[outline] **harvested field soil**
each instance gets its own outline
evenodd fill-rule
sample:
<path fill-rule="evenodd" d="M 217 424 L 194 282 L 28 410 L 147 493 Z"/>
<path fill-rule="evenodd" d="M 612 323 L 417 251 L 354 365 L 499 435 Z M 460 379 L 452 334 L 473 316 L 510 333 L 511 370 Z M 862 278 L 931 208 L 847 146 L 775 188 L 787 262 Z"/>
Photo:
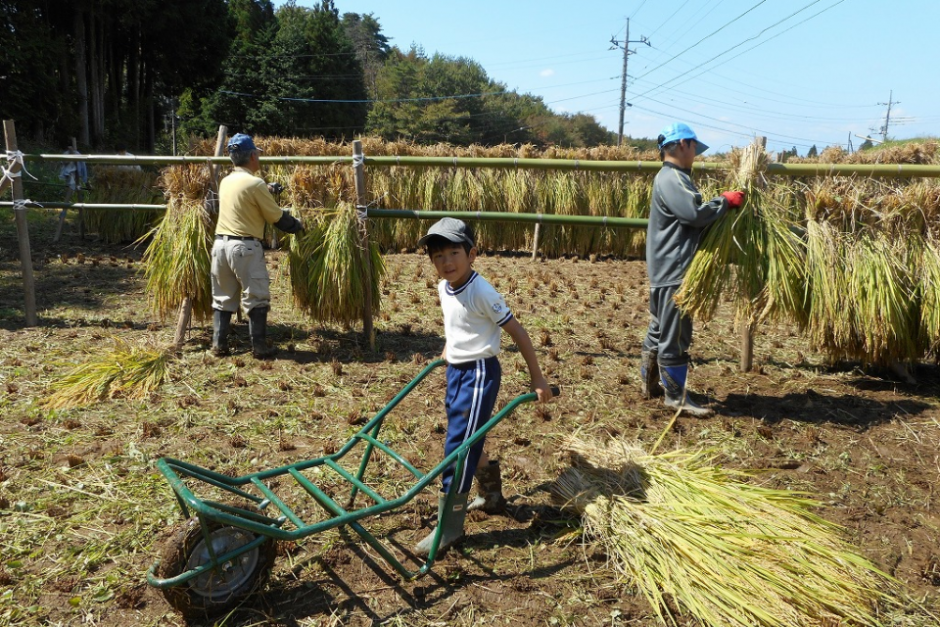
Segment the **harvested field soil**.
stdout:
<path fill-rule="evenodd" d="M 69 232 L 58 245 L 49 244 L 53 217 L 30 213 L 40 326 L 24 329 L 22 282 L 10 212 L 0 215 L 0 361 L 0 625 L 183 625 L 183 621 L 144 580 L 166 534 L 181 519 L 171 490 L 153 464 L 168 455 L 236 476 L 335 451 L 444 347 L 433 268 L 425 256 L 412 253 L 390 254 L 374 353 L 357 330 L 314 324 L 291 309 L 285 253 L 269 252 L 274 295 L 270 332 L 281 352 L 264 363 L 250 357 L 246 323 L 235 323 L 234 355 L 217 359 L 208 352 L 212 325 L 196 321 L 181 354 L 170 363 L 170 380 L 144 400 L 114 399 L 80 409 L 50 410 L 40 405 L 54 382 L 73 366 L 113 349 L 113 337 L 136 346 L 165 346 L 171 343 L 176 320 L 158 321 L 149 315 L 138 249 L 104 245 Z M 620 435 L 651 447 L 672 416 L 657 402 L 640 398 L 637 362 L 648 315 L 645 264 L 639 260 L 591 259 L 530 260 L 528 255 L 487 252 L 475 267 L 501 291 L 534 341 L 543 369 L 563 395 L 548 406 L 524 405 L 490 434 L 487 451 L 502 461 L 509 508 L 506 516 L 469 515 L 466 540 L 439 560 L 429 576 L 405 583 L 352 532 L 332 531 L 279 548 L 269 585 L 218 624 L 236 626 L 391 625 L 657 625 L 652 610 L 627 582 L 616 579 L 600 550 L 582 543 L 576 521 L 553 506 L 545 488 L 567 465 L 559 450 L 562 437 L 578 430 L 589 436 Z M 940 471 L 940 369 L 931 363 L 915 367 L 916 385 L 852 364 L 827 365 L 791 327 L 764 325 L 755 340 L 755 371 L 740 373 L 737 362 L 739 337 L 725 305 L 716 321 L 696 329 L 690 387 L 707 398 L 718 414 L 708 419 L 679 418 L 659 449 L 715 447 L 724 466 L 762 470 L 755 480 L 771 487 L 807 491 L 820 500 L 818 514 L 841 525 L 860 553 L 903 582 L 913 598 L 940 614 L 940 514 L 933 496 Z M 394 449 L 426 470 L 439 461 L 443 444 L 443 376 L 437 370 L 390 415 L 387 437 Z M 366 526 L 404 557 L 433 524 L 436 494 L 432 489 L 399 512 L 368 521 Z M 523 360 L 505 337 L 501 403 L 527 391 L 528 377 Z M 885 624 L 911 626 L 938 624 L 914 606 L 885 618 Z"/>

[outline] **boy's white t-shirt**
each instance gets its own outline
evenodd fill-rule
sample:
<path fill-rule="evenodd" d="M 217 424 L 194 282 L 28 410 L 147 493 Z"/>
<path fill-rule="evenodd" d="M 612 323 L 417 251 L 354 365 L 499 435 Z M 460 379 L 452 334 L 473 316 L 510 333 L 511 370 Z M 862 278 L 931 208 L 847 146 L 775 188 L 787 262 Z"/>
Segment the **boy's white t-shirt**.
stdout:
<path fill-rule="evenodd" d="M 447 362 L 455 364 L 470 362 L 498 355 L 500 351 L 501 329 L 513 316 L 502 296 L 482 277 L 473 271 L 467 282 L 455 291 L 445 279 L 439 282 L 438 288 L 444 319 Z"/>

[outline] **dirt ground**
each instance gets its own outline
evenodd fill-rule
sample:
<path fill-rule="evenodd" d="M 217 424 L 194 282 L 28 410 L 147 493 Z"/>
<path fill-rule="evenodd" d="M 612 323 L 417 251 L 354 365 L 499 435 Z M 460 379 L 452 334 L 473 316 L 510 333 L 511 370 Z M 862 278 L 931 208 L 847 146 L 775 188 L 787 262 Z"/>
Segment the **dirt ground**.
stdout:
<path fill-rule="evenodd" d="M 249 355 L 246 324 L 236 324 L 235 355 L 218 360 L 207 352 L 212 325 L 196 321 L 182 353 L 170 363 L 170 380 L 145 400 L 115 399 L 81 409 L 49 410 L 40 404 L 67 369 L 113 349 L 113 337 L 135 345 L 168 346 L 176 321 L 154 319 L 148 310 L 139 250 L 79 239 L 72 224 L 61 244 L 50 244 L 51 217 L 31 217 L 40 327 L 24 328 L 22 282 L 9 212 L 0 214 L 0 347 L 0 625 L 183 625 L 183 621 L 144 579 L 169 528 L 181 521 L 171 490 L 153 464 L 166 455 L 237 476 L 333 452 L 439 353 L 444 343 L 432 265 L 415 253 L 388 254 L 381 315 L 376 320 L 376 351 L 370 351 L 359 330 L 313 324 L 292 309 L 280 252 L 268 255 L 275 291 L 271 333 L 281 351 L 273 361 L 258 362 Z M 576 259 L 529 260 L 528 255 L 487 253 L 475 267 L 501 291 L 535 342 L 543 369 L 563 394 L 547 407 L 524 405 L 491 433 L 486 449 L 503 463 L 507 516 L 469 515 L 466 541 L 440 558 L 428 576 L 406 583 L 354 532 L 332 530 L 280 548 L 268 587 L 216 624 L 239 626 L 388 625 L 657 625 L 650 607 L 611 571 L 602 552 L 581 540 L 575 520 L 553 506 L 545 488 L 567 465 L 560 441 L 570 432 L 631 438 L 651 446 L 672 416 L 658 402 L 640 398 L 637 364 L 648 312 L 645 264 L 640 260 Z M 696 329 L 690 387 L 708 398 L 718 415 L 705 419 L 680 418 L 661 447 L 714 447 L 727 467 L 762 470 L 757 480 L 768 486 L 809 492 L 819 500 L 818 514 L 841 525 L 860 553 L 903 582 L 911 597 L 938 614 L 940 512 L 932 498 L 940 470 L 940 378 L 936 364 L 919 364 L 914 385 L 849 363 L 830 366 L 788 325 L 765 325 L 756 336 L 754 371 L 738 371 L 739 336 L 725 310 L 717 320 Z M 442 452 L 442 374 L 434 373 L 391 413 L 384 438 L 405 458 L 428 470 Z M 431 489 L 398 512 L 367 521 L 366 526 L 402 557 L 433 526 L 435 490 Z M 528 390 L 524 361 L 504 338 L 502 404 Z M 935 625 L 937 621 L 912 608 L 886 617 L 886 625 Z M 388 482 L 399 488 L 405 483 L 388 472 Z"/>

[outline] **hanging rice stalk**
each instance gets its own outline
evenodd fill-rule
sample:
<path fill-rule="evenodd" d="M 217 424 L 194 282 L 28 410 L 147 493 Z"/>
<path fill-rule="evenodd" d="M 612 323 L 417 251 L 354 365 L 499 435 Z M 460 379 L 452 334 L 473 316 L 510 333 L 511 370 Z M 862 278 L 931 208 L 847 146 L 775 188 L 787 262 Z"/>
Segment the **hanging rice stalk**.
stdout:
<path fill-rule="evenodd" d="M 729 294 L 735 303 L 736 319 L 752 326 L 769 317 L 787 317 L 803 325 L 806 316 L 802 286 L 805 278 L 805 247 L 794 226 L 787 217 L 787 208 L 773 203 L 773 195 L 768 193 L 762 180 L 768 158 L 762 146 L 755 142 L 733 157 L 732 161 L 738 160 L 734 187 L 745 190 L 745 205 L 711 225 L 704 236 L 675 300 L 684 311 L 697 319 L 708 320 L 713 316 L 723 293 Z"/>
<path fill-rule="evenodd" d="M 150 172 L 122 167 L 113 167 L 101 166 L 95 170 L 93 190 L 85 193 L 84 202 L 95 204 L 157 204 L 162 195 L 156 184 L 157 177 Z M 88 231 L 97 233 L 107 243 L 118 243 L 134 241 L 147 233 L 162 216 L 162 211 L 126 209 L 83 209 L 82 218 Z"/>
<path fill-rule="evenodd" d="M 843 316 L 848 315 L 854 318 L 850 324 L 857 336 L 857 353 L 848 356 L 870 364 L 890 365 L 894 362 L 919 358 L 924 353 L 918 342 L 918 323 L 915 314 L 915 286 L 911 275 L 908 254 L 917 244 L 879 231 L 860 235 L 846 250 L 848 308 L 836 314 Z"/>
<path fill-rule="evenodd" d="M 209 188 L 208 173 L 204 166 L 186 165 L 167 168 L 162 175 L 162 181 L 166 190 L 167 212 L 161 223 L 151 231 L 152 239 L 143 257 L 149 302 L 152 310 L 159 319 L 163 320 L 176 314 L 181 302 L 188 296 L 192 298 L 194 316 L 204 320 L 211 315 L 211 250 L 215 226 L 215 217 L 206 211 L 203 200 Z"/>
<path fill-rule="evenodd" d="M 849 316 L 848 291 L 848 270 L 844 262 L 846 251 L 845 238 L 831 224 L 809 220 L 807 224 L 807 283 L 806 290 L 809 309 L 808 322 L 808 332 L 814 345 L 828 353 L 833 360 L 840 357 L 839 353 L 854 353 L 858 351 Z"/>
<path fill-rule="evenodd" d="M 940 357 L 940 241 L 935 237 L 928 237 L 922 250 L 922 257 L 919 265 L 921 274 L 920 281 L 921 297 L 920 322 L 922 335 L 929 351 L 935 358 Z"/>
<path fill-rule="evenodd" d="M 704 626 L 724 627 L 838 625 L 879 625 L 880 608 L 899 605 L 900 585 L 859 554 L 842 538 L 843 529 L 811 512 L 816 502 L 794 491 L 768 489 L 748 483 L 749 473 L 724 469 L 714 465 L 714 455 L 707 452 L 677 451 L 655 455 L 622 440 L 603 443 L 571 437 L 563 445 L 571 453 L 572 465 L 552 487 L 553 496 L 563 505 L 580 512 L 587 537 L 604 547 L 614 568 L 639 589 L 665 625 L 687 624 L 680 618 L 689 615 Z"/>
<path fill-rule="evenodd" d="M 290 238 L 289 259 L 290 275 L 295 305 L 317 321 L 338 323 L 349 326 L 363 317 L 366 288 L 372 291 L 372 313 L 377 315 L 380 305 L 380 286 L 385 273 L 384 263 L 377 245 L 371 242 L 369 253 L 372 267 L 370 285 L 366 280 L 365 259 L 363 255 L 359 223 L 355 206 L 350 203 L 340 203 L 336 208 L 305 212 L 302 217 L 306 229 L 301 235 Z"/>
<path fill-rule="evenodd" d="M 85 363 L 76 366 L 52 384 L 53 393 L 43 401 L 43 405 L 52 409 L 64 409 L 88 405 L 107 399 L 121 398 L 142 399 L 158 388 L 168 375 L 168 366 L 171 356 L 168 351 L 131 347 L 118 338 L 114 338 L 115 348 L 112 352 L 97 356 Z"/>

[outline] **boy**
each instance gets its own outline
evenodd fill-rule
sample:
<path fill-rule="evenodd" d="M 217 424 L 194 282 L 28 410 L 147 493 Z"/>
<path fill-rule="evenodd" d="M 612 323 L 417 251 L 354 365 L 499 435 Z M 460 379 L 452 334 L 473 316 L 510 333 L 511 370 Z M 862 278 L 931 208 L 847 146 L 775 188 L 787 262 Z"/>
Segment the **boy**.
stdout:
<path fill-rule="evenodd" d="M 500 386 L 501 371 L 497 356 L 500 350 L 500 329 L 505 330 L 513 339 L 528 366 L 532 387 L 541 402 L 551 400 L 552 393 L 540 369 L 532 342 L 523 327 L 513 316 L 503 299 L 490 284 L 472 269 L 477 253 L 472 229 L 461 220 L 444 218 L 432 226 L 417 245 L 424 246 L 441 280 L 438 286 L 445 327 L 445 346 L 443 357 L 448 362 L 445 404 L 448 424 L 445 446 L 445 457 L 455 450 L 490 419 Z M 483 451 L 483 440 L 470 449 L 461 477 L 455 477 L 454 466 L 443 473 L 438 521 L 445 524 L 439 550 L 444 550 L 462 537 L 467 509 L 483 509 L 489 513 L 500 512 L 506 505 L 502 494 L 498 462 L 490 463 Z M 481 497 L 468 506 L 468 495 L 478 464 L 480 468 L 478 480 Z M 434 537 L 434 530 L 414 549 L 418 555 L 428 556 Z M 450 513 L 445 517 L 446 494 L 454 480 L 459 482 Z"/>

